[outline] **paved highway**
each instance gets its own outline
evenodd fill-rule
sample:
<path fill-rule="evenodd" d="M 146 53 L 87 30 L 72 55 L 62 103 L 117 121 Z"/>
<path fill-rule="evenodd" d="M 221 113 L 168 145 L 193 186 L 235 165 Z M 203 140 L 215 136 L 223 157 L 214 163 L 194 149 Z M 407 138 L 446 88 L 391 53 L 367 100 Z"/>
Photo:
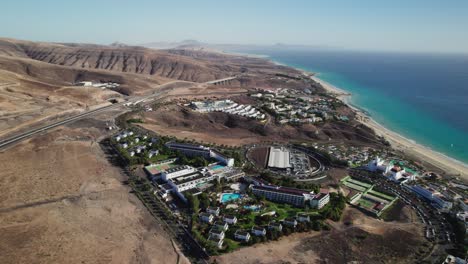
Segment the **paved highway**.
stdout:
<path fill-rule="evenodd" d="M 30 137 L 49 130 L 62 125 L 68 124 L 83 118 L 105 111 L 129 104 L 136 104 L 157 97 L 174 89 L 175 88 L 171 88 L 167 89 L 161 87 L 163 87 L 180 81 L 171 81 L 173 82 L 166 83 L 159 86 L 162 90 L 162 92 L 155 92 L 149 95 L 132 97 L 132 98 L 126 101 L 99 108 L 82 113 L 62 120 L 54 123 L 27 131 L 5 139 L 0 141 L 0 150 L 14 144 L 26 139 Z M 214 80 L 207 83 L 216 83 L 234 79 L 237 77 L 231 77 L 229 78 Z"/>
<path fill-rule="evenodd" d="M 94 115 L 101 112 L 116 108 L 125 105 L 123 104 L 134 103 L 140 101 L 140 102 L 149 99 L 159 96 L 164 93 L 157 93 L 147 96 L 135 97 L 130 100 L 119 103 L 114 104 L 96 109 L 85 112 L 62 120 L 51 124 L 30 130 L 0 141 L 0 149 L 2 149 L 13 144 L 17 143 L 30 137 L 62 125 L 68 124 L 88 116 Z"/>

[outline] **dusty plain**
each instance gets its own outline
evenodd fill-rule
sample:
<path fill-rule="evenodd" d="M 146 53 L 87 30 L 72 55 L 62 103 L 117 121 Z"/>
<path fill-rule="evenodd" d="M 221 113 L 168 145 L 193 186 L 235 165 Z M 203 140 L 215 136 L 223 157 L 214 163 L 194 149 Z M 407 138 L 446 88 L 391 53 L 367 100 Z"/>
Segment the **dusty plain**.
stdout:
<path fill-rule="evenodd" d="M 0 153 L 0 163 L 2 167 L 0 182 L 0 252 L 2 252 L 2 263 L 176 263 L 179 257 L 182 264 L 188 261 L 182 256 L 178 256 L 166 232 L 154 219 L 124 183 L 125 179 L 121 171 L 109 163 L 98 142 L 106 132 L 104 122 L 96 119 L 81 120 L 80 126 L 63 127 L 46 135 L 35 138 Z"/>

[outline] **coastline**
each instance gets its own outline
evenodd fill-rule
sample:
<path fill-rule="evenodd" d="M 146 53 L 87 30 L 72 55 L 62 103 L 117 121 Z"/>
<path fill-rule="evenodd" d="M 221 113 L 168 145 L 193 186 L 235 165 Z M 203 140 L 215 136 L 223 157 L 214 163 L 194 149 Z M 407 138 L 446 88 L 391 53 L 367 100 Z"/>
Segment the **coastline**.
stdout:
<path fill-rule="evenodd" d="M 259 54 L 244 54 L 222 51 L 224 53 L 233 55 L 242 56 L 262 58 L 269 61 L 274 64 L 287 67 L 293 68 L 308 76 L 313 80 L 319 83 L 328 91 L 342 101 L 349 107 L 355 111 L 359 122 L 373 129 L 377 135 L 382 136 L 391 144 L 392 148 L 397 149 L 410 155 L 418 158 L 444 171 L 446 174 L 459 176 L 465 180 L 468 180 L 468 164 L 450 157 L 444 154 L 422 145 L 395 132 L 385 127 L 372 119 L 369 113 L 362 109 L 360 109 L 352 104 L 350 98 L 352 94 L 317 77 L 317 73 L 307 71 L 297 67 L 290 66 L 274 60 L 267 55 Z"/>
<path fill-rule="evenodd" d="M 322 80 L 318 77 L 314 75 L 309 78 L 319 83 L 328 91 L 336 96 L 356 112 L 358 121 L 374 130 L 377 135 L 385 137 L 390 143 L 392 147 L 413 156 L 416 156 L 428 163 L 440 168 L 449 174 L 453 174 L 458 175 L 468 181 L 468 165 L 464 163 L 433 150 L 401 135 L 389 129 L 378 123 L 360 109 L 357 108 L 351 104 L 349 98 L 351 94 Z"/>

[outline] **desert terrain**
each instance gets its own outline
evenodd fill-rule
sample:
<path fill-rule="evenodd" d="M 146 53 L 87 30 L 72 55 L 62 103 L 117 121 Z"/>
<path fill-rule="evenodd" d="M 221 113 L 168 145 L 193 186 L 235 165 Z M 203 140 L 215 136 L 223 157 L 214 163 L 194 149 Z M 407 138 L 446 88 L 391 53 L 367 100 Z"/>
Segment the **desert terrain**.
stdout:
<path fill-rule="evenodd" d="M 171 242 L 169 235 L 148 212 L 125 184 L 126 176 L 116 167 L 109 162 L 99 143 L 101 139 L 109 135 L 107 124 L 126 109 L 119 108 L 114 112 L 107 112 L 64 126 L 4 149 L 0 153 L 0 163 L 2 167 L 0 174 L 0 249 L 3 263 L 188 263 L 188 261 Z M 198 51 L 156 51 L 144 48 L 104 46 L 81 44 L 40 43 L 0 38 L 0 137 L 5 138 L 13 134 L 46 124 L 81 112 L 110 104 L 109 99 L 123 100 L 127 97 L 168 89 L 174 97 L 218 95 L 226 93 L 239 94 L 245 93 L 245 86 L 260 84 L 270 87 L 278 87 L 281 83 L 275 75 L 281 69 L 287 69 L 262 60 Z M 113 82 L 121 84 L 119 88 L 110 90 L 91 87 L 77 87 L 73 84 L 80 81 Z M 207 85 L 202 82 L 243 73 L 242 76 L 221 86 Z M 290 85 L 294 85 L 298 80 L 292 80 Z M 255 78 L 257 74 L 267 78 Z M 285 70 L 296 73 L 294 69 Z"/>
<path fill-rule="evenodd" d="M 282 125 L 276 124 L 269 116 L 266 122 L 262 122 L 243 117 L 218 112 L 204 113 L 198 113 L 180 104 L 172 103 L 159 108 L 156 112 L 147 112 L 140 115 L 145 122 L 140 126 L 164 135 L 171 135 L 180 138 L 195 138 L 200 141 L 222 145 L 227 145 L 238 146 L 244 144 L 258 143 L 267 141 L 272 142 L 289 142 L 309 140 L 324 141 L 333 140 L 374 145 L 378 140 L 373 132 L 359 126 L 355 126 L 351 124 L 334 122 L 316 126 L 312 124 L 305 124 L 301 126 Z M 244 95 L 235 95 L 230 98 L 238 103 L 253 103 L 249 97 Z"/>
<path fill-rule="evenodd" d="M 98 143 L 99 138 L 106 134 L 104 122 L 97 119 L 89 119 L 35 138 L 0 153 L 0 162 L 2 169 L 0 180 L 0 231 L 0 250 L 2 254 L 2 263 L 177 263 L 178 258 L 183 263 L 188 261 L 176 252 L 163 228 L 157 224 L 147 210 L 123 183 L 125 179 L 120 170 L 109 163 Z"/>
<path fill-rule="evenodd" d="M 0 38 L 0 137 L 19 131 L 23 128 L 45 123 L 53 119 L 109 104 L 109 99 L 122 99 L 127 96 L 138 95 L 157 90 L 162 84 L 178 81 L 199 85 L 204 82 L 239 75 L 237 79 L 225 84 L 229 88 L 241 89 L 258 85 L 269 88 L 285 84 L 275 74 L 279 72 L 298 74 L 296 70 L 277 65 L 257 58 L 249 58 L 218 53 L 192 50 L 156 50 L 140 47 L 134 47 L 122 45 L 110 46 L 86 44 L 46 43 Z M 106 90 L 94 87 L 77 87 L 72 85 L 80 81 L 113 82 L 120 84 L 118 88 Z M 290 79 L 286 85 L 298 86 L 302 81 Z M 181 90 L 173 94 L 185 94 L 194 92 Z"/>

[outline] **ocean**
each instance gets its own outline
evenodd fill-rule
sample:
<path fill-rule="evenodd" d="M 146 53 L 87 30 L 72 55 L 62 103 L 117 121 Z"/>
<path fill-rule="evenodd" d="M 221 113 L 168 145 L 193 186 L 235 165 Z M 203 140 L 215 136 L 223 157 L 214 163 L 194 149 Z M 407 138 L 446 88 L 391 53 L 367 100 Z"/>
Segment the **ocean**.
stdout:
<path fill-rule="evenodd" d="M 407 138 L 436 151 L 468 164 L 468 55 L 417 54 L 399 53 L 357 52 L 345 51 L 268 48 L 229 50 L 235 52 L 248 54 L 263 55 L 276 62 L 300 69 L 317 73 L 319 78 L 341 89 L 351 93 L 350 104 L 364 110 L 376 121 L 387 128 Z"/>

